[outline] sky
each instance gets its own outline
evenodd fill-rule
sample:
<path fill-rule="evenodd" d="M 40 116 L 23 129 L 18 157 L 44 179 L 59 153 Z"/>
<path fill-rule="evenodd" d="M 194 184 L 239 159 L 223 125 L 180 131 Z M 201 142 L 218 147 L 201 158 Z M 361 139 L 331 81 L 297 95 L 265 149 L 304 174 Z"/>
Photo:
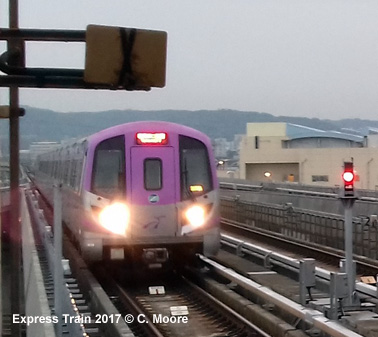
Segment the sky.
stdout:
<path fill-rule="evenodd" d="M 362 118 L 378 120 L 378 0 L 140 0 L 110 0 L 106 1 L 92 0 L 19 0 L 20 15 L 19 22 L 21 28 L 71 29 L 85 29 L 87 24 L 95 24 L 163 30 L 168 33 L 167 76 L 166 87 L 145 92 L 105 91 L 82 90 L 22 89 L 20 95 L 20 104 L 64 112 L 87 111 L 99 111 L 117 109 L 159 110 L 163 109 L 208 110 L 225 109 L 266 112 L 277 115 L 335 119 L 348 118 Z M 27 67 L 61 67 L 84 68 L 85 44 L 51 43 L 28 43 L 26 49 Z M 0 0 L 0 27 L 8 27 L 8 0 Z M 0 89 L 0 105 L 7 104 L 8 89 Z M 0 49 L 5 51 L 5 43 L 0 43 Z"/>

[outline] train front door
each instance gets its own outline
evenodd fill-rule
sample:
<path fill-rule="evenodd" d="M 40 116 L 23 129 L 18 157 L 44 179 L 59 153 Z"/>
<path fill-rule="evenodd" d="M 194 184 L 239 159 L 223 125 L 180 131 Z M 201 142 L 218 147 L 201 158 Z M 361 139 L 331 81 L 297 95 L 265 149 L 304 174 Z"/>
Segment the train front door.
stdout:
<path fill-rule="evenodd" d="M 148 236 L 162 237 L 175 236 L 178 230 L 177 210 L 175 204 L 177 197 L 176 192 L 175 171 L 176 165 L 173 147 L 153 146 L 131 147 L 131 217 L 130 228 L 131 236 L 143 237 Z"/>

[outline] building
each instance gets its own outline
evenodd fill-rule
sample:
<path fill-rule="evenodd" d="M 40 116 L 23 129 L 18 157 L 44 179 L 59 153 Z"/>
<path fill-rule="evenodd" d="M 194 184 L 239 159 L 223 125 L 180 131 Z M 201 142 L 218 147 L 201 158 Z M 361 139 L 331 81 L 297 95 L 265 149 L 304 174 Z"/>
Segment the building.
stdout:
<path fill-rule="evenodd" d="M 351 134 L 332 131 L 325 131 L 288 123 L 247 123 L 247 135 L 241 141 L 240 156 L 240 178 L 259 182 L 263 181 L 288 182 L 328 186 L 339 186 L 342 181 L 341 176 L 343 169 L 344 161 L 353 161 L 356 175 L 356 187 L 364 189 L 378 189 L 378 134 L 370 134 L 365 137 Z"/>
<path fill-rule="evenodd" d="M 227 139 L 225 138 L 217 138 L 212 141 L 212 142 L 214 154 L 216 158 L 227 158 L 228 152 L 229 151 L 231 146 L 231 142 L 227 141 Z"/>

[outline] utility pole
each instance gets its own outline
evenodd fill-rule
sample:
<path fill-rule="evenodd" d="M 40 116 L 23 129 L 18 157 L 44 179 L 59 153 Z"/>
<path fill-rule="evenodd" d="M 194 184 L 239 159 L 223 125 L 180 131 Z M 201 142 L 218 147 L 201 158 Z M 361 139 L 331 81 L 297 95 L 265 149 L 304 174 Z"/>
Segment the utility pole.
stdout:
<path fill-rule="evenodd" d="M 21 314 L 21 265 L 21 244 L 20 211 L 19 176 L 19 116 L 20 112 L 19 105 L 19 88 L 16 86 L 10 86 L 9 93 L 9 100 L 10 110 L 9 121 L 10 143 L 10 188 L 11 208 L 10 231 L 11 243 L 10 247 L 11 253 L 11 314 Z M 22 40 L 16 39 L 10 39 L 8 42 L 8 50 L 17 50 L 18 56 L 8 61 L 15 66 L 24 67 L 24 44 Z M 9 29 L 18 29 L 18 0 L 9 0 Z M 11 324 L 11 328 L 12 336 L 21 336 L 21 324 Z"/>
<path fill-rule="evenodd" d="M 352 306 L 355 304 L 354 294 L 355 292 L 355 277 L 356 273 L 355 269 L 355 265 L 353 261 L 353 224 L 352 213 L 353 205 L 357 198 L 355 194 L 354 187 L 355 174 L 354 173 L 353 162 L 344 162 L 344 171 L 342 176 L 344 183 L 344 187 L 340 198 L 344 207 L 344 228 L 345 232 L 344 236 L 345 244 L 345 273 L 347 274 L 348 286 L 348 290 L 347 305 Z"/>

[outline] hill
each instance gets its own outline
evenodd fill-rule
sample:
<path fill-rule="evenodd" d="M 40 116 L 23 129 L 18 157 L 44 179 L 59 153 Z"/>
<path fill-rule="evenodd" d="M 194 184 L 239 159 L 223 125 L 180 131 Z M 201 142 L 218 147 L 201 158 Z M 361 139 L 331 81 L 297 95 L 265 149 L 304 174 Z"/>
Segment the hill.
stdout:
<path fill-rule="evenodd" d="M 205 133 L 211 138 L 217 138 L 222 137 L 231 140 L 235 134 L 244 134 L 247 122 L 288 122 L 325 130 L 335 130 L 339 131 L 345 128 L 363 129 L 369 127 L 378 127 L 378 121 L 373 121 L 357 119 L 352 120 L 348 119 L 338 121 L 322 120 L 314 118 L 298 117 L 276 116 L 266 113 L 229 110 L 219 110 L 213 111 L 205 110 L 193 111 L 183 110 L 177 111 L 171 110 L 149 111 L 125 110 L 126 111 L 114 110 L 99 112 L 88 112 L 60 113 L 48 110 L 29 107 L 25 107 L 26 115 L 21 118 L 20 126 L 21 140 L 21 149 L 27 149 L 32 141 L 58 141 L 86 136 L 108 127 L 127 122 L 138 121 L 158 120 L 174 122 L 192 127 Z M 0 133 L 3 152 L 7 152 L 8 134 L 8 122 L 3 119 L 0 123 Z"/>

